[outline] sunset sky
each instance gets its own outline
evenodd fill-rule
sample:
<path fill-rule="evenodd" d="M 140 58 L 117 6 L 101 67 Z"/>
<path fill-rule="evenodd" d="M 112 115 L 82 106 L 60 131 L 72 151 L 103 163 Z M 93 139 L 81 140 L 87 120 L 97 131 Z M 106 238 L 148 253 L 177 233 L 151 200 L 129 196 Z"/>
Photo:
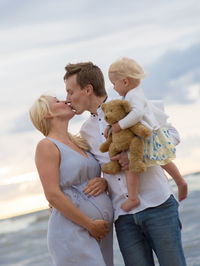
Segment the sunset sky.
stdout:
<path fill-rule="evenodd" d="M 107 71 L 110 63 L 122 56 L 131 57 L 140 63 L 148 74 L 142 85 L 146 95 L 150 99 L 162 99 L 165 103 L 165 110 L 170 117 L 169 119 L 179 131 L 181 136 L 181 143 L 177 148 L 177 157 L 176 162 L 183 174 L 200 170 L 200 67 L 200 0 L 169 0 L 164 2 L 157 0 L 126 1 L 118 0 L 105 1 L 79 0 L 70 1 L 62 0 L 55 1 L 51 0 L 0 0 L 0 78 L 1 82 L 0 113 L 1 130 L 0 135 L 0 197 L 1 203 L 0 212 L 2 216 L 39 207 L 42 199 L 42 205 L 47 204 L 41 194 L 42 190 L 36 172 L 34 161 L 34 152 L 37 142 L 42 138 L 41 134 L 34 129 L 29 120 L 28 110 L 35 99 L 42 93 L 51 93 L 63 99 L 65 98 L 65 91 L 63 79 L 65 65 L 70 62 L 91 61 L 100 66 L 105 76 L 106 85 L 109 95 L 113 95 L 112 86 L 108 80 Z M 88 114 L 73 118 L 70 125 L 72 132 L 78 132 L 80 126 Z"/>

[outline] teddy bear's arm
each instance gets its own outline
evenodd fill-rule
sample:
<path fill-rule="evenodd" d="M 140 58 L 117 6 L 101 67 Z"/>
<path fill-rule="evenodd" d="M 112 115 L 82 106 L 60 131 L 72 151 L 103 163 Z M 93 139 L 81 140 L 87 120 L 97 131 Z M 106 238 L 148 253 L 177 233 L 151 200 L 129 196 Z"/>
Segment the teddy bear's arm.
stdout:
<path fill-rule="evenodd" d="M 139 122 L 137 123 L 133 126 L 129 128 L 134 134 L 143 138 L 146 138 L 150 136 L 151 132 L 149 129 Z"/>
<path fill-rule="evenodd" d="M 112 136 L 110 135 L 106 140 L 105 142 L 101 144 L 99 148 L 101 152 L 107 152 L 109 149 L 109 147 L 112 142 Z"/>

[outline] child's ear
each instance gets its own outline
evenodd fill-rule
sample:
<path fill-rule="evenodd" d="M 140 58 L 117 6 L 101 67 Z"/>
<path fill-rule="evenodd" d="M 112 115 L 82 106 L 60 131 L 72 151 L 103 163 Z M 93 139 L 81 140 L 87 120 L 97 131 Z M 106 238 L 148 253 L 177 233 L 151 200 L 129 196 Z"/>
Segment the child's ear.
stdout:
<path fill-rule="evenodd" d="M 129 79 L 128 78 L 124 78 L 122 79 L 125 86 L 129 85 Z"/>
<path fill-rule="evenodd" d="M 131 111 L 131 107 L 128 101 L 124 100 L 122 100 L 121 104 L 123 107 L 126 113 L 129 113 Z"/>

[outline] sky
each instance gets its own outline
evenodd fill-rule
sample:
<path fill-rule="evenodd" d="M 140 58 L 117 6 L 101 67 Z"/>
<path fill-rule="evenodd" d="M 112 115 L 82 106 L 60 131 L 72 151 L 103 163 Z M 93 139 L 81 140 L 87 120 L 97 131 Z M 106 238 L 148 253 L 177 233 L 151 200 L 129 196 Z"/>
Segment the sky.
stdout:
<path fill-rule="evenodd" d="M 112 0 L 108 1 L 76 0 L 72 1 L 60 0 L 56 1 L 52 0 L 0 0 L 0 88 L 1 92 L 0 103 L 0 145 L 1 149 L 0 158 L 0 199 L 3 203 L 0 212 L 5 216 L 10 214 L 11 210 L 16 213 L 30 209 L 46 204 L 34 163 L 34 153 L 37 142 L 44 137 L 33 128 L 28 115 L 28 111 L 34 100 L 43 93 L 49 93 L 57 96 L 62 99 L 66 97 L 63 79 L 65 64 L 86 61 L 91 61 L 99 66 L 104 73 L 108 95 L 116 96 L 108 79 L 107 71 L 110 64 L 119 57 L 126 56 L 133 58 L 140 64 L 148 75 L 142 83 L 145 94 L 149 99 L 162 99 L 165 104 L 165 111 L 169 116 L 169 120 L 179 131 L 181 138 L 181 142 L 177 147 L 177 157 L 175 161 L 183 174 L 199 171 L 200 151 L 200 124 L 199 119 L 200 109 L 200 0 L 170 0 L 166 1 L 150 0 L 133 1 Z M 90 115 L 86 113 L 71 120 L 70 127 L 72 133 L 78 132 L 81 124 Z"/>

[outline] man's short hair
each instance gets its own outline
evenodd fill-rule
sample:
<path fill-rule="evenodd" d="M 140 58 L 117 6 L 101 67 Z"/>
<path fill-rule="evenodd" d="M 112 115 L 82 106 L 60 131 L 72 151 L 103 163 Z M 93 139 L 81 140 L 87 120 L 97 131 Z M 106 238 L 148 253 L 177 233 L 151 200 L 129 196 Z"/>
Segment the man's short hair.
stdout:
<path fill-rule="evenodd" d="M 64 80 L 66 80 L 71 76 L 76 74 L 77 76 L 77 83 L 81 88 L 82 89 L 89 84 L 93 85 L 94 94 L 99 97 L 103 96 L 107 94 L 105 90 L 105 84 L 103 74 L 100 68 L 92 63 L 93 62 L 82 62 L 84 63 L 79 63 L 73 64 L 69 63 L 65 68 L 66 72 L 64 76 Z"/>

